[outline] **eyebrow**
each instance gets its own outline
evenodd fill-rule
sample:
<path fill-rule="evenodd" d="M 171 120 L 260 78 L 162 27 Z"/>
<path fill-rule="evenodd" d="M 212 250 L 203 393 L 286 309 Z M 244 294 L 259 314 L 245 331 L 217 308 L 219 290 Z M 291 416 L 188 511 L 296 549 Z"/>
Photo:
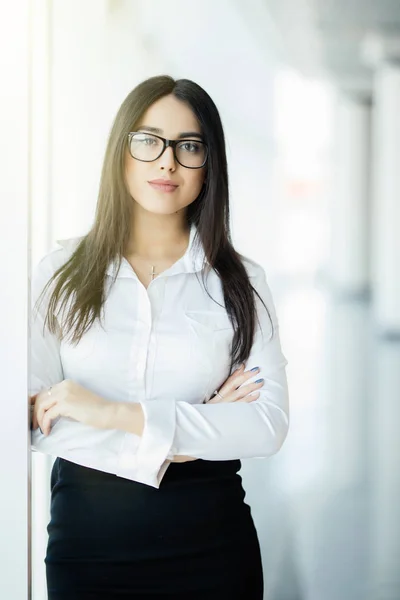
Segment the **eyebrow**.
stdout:
<path fill-rule="evenodd" d="M 183 132 L 179 134 L 177 139 L 184 139 L 188 138 L 195 137 L 202 139 L 203 139 L 203 135 L 201 133 L 197 132 L 190 131 L 188 132 Z M 146 130 L 150 132 L 154 133 L 158 135 L 162 135 L 163 131 L 163 130 L 155 127 L 147 126 L 144 125 L 139 127 L 138 126 L 137 130 Z"/>

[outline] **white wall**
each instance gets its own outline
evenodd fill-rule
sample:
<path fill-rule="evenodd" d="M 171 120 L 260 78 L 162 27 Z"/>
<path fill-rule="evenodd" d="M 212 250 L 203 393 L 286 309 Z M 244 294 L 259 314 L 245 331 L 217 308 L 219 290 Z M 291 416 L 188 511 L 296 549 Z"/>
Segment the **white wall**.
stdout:
<path fill-rule="evenodd" d="M 52 101 L 52 196 L 53 218 L 52 231 L 54 239 L 84 234 L 92 223 L 97 196 L 100 172 L 108 134 L 114 117 L 123 99 L 140 81 L 150 74 L 155 74 L 158 70 L 152 64 L 151 55 L 142 44 L 135 15 L 137 3 L 109 2 L 102 0 L 71 1 L 55 0 L 53 6 Z"/>
<path fill-rule="evenodd" d="M 29 2 L 23 0 L 7 5 L 7 18 L 0 17 L 0 70 L 2 77 L 0 92 L 0 148 L 1 182 L 0 252 L 2 257 L 0 271 L 2 290 L 0 297 L 0 358 L 1 402 L 0 471 L 1 480 L 0 513 L 0 599 L 26 600 L 28 596 L 28 509 L 29 475 L 27 385 L 28 355 L 27 348 L 28 308 L 28 238 L 27 231 L 29 180 L 28 158 L 29 154 L 28 107 L 29 80 L 28 75 L 28 34 Z"/>

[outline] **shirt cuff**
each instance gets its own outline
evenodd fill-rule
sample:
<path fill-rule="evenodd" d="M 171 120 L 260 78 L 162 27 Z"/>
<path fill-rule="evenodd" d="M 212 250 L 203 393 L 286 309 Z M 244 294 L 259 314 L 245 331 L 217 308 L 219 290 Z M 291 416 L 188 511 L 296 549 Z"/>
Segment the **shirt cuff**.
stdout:
<path fill-rule="evenodd" d="M 144 427 L 142 436 L 135 436 L 129 433 L 125 434 L 121 447 L 117 475 L 131 479 L 158 489 L 162 479 L 170 463 L 172 445 L 174 440 L 176 416 L 175 403 L 170 401 L 140 401 L 144 416 Z"/>

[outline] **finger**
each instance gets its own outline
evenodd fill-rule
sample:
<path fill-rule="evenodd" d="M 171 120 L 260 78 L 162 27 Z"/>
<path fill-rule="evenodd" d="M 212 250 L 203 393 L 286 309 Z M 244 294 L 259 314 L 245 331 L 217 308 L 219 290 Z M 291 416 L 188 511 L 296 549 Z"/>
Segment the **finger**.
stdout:
<path fill-rule="evenodd" d="M 52 394 L 51 396 L 47 395 L 44 399 L 40 399 L 39 405 L 37 409 L 37 419 L 40 426 L 41 426 L 45 412 L 55 405 L 57 401 L 56 397 Z"/>
<path fill-rule="evenodd" d="M 31 427 L 33 430 L 37 429 L 38 425 L 37 419 L 36 416 L 34 409 L 32 412 L 32 420 Z"/>
<path fill-rule="evenodd" d="M 220 400 L 218 396 L 216 394 L 215 396 L 211 398 L 204 403 L 209 404 L 213 404 L 217 402 L 216 398 Z"/>
<path fill-rule="evenodd" d="M 250 393 L 254 391 L 256 391 L 263 387 L 264 383 L 264 379 L 261 379 L 261 381 L 250 383 L 244 384 L 237 389 L 236 392 L 238 394 L 238 398 L 242 398 Z"/>
<path fill-rule="evenodd" d="M 243 373 L 244 371 L 245 366 L 243 362 L 241 365 L 241 366 L 236 369 L 233 372 L 228 378 L 226 381 L 229 381 L 235 378 Z"/>
<path fill-rule="evenodd" d="M 236 386 L 238 387 L 243 383 L 249 379 L 255 376 L 260 372 L 260 368 L 259 367 L 255 367 L 251 369 L 250 369 L 239 375 L 240 376 L 236 378 Z"/>
<path fill-rule="evenodd" d="M 231 379 L 237 384 L 238 381 L 242 381 L 242 382 L 255 375 L 260 371 L 260 367 L 252 367 L 254 368 L 248 370 L 240 369 L 233 373 L 231 377 L 226 381 L 230 381 Z"/>
<path fill-rule="evenodd" d="M 217 396 L 207 402 L 207 404 L 235 402 L 251 402 L 255 400 L 259 397 L 260 393 L 256 391 L 251 393 L 251 390 L 255 389 L 263 384 L 258 384 L 255 388 L 255 384 L 251 385 L 253 386 L 248 386 L 248 388 L 241 388 L 241 391 L 235 396 L 233 391 L 228 397 L 228 393 L 223 400 Z"/>
<path fill-rule="evenodd" d="M 40 428 L 41 433 L 43 433 L 39 425 L 36 414 L 33 411 L 32 416 L 32 420 L 31 429 L 33 430 L 37 430 L 35 429 Z"/>
<path fill-rule="evenodd" d="M 257 399 L 260 395 L 260 392 L 252 392 L 252 393 L 248 395 L 243 398 L 236 400 L 236 402 L 244 402 L 248 403 L 252 402 Z"/>
<path fill-rule="evenodd" d="M 60 411 L 58 405 L 54 405 L 45 412 L 43 417 L 41 421 L 39 421 L 39 424 L 44 435 L 49 435 L 51 431 L 51 421 L 60 415 Z"/>
<path fill-rule="evenodd" d="M 230 375 L 219 389 L 220 394 L 224 393 L 225 395 L 238 387 L 238 380 L 239 382 L 244 369 L 244 364 L 242 364 L 242 366 L 237 369 Z"/>
<path fill-rule="evenodd" d="M 224 396 L 228 394 L 233 393 L 237 390 L 249 379 L 255 376 L 259 371 L 258 367 L 253 371 L 251 370 L 243 372 L 240 369 L 237 375 L 235 373 L 229 378 L 227 380 L 221 388 L 220 391 Z"/>
<path fill-rule="evenodd" d="M 231 401 L 226 398 L 227 394 L 224 394 L 224 397 L 222 398 L 216 394 L 215 395 L 208 400 L 207 400 L 206 404 L 214 404 L 219 403 L 228 402 Z M 219 391 L 219 392 L 222 396 L 221 388 Z"/>

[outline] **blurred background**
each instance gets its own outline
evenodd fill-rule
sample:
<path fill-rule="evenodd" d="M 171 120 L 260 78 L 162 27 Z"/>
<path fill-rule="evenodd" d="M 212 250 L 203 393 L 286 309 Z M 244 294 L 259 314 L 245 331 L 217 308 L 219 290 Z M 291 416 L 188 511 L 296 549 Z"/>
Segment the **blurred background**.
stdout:
<path fill-rule="evenodd" d="M 92 223 L 104 150 L 111 123 L 124 97 L 142 80 L 157 73 L 192 79 L 206 89 L 219 108 L 226 134 L 232 210 L 232 234 L 236 249 L 264 265 L 277 308 L 283 349 L 288 361 L 291 422 L 288 437 L 280 453 L 266 460 L 243 460 L 241 473 L 262 548 L 266 600 L 400 600 L 400 0 L 204 0 L 200 3 L 188 0 L 23 0 L 15 6 L 4 5 L 1 35 L 13 48 L 3 86 L 1 120 L 8 141 L 0 156 L 3 167 L 2 238 L 2 250 L 28 248 L 28 264 L 19 253 L 19 279 L 9 267 L 3 274 L 9 289 L 25 290 L 20 275 L 36 264 L 58 239 L 85 234 Z M 33 600 L 46 599 L 44 561 L 47 531 L 51 458 L 33 453 L 27 464 L 32 497 L 31 529 L 32 573 L 22 543 L 26 524 L 23 505 L 13 502 L 23 487 L 25 453 L 18 455 L 23 468 L 17 470 L 8 450 L 17 438 L 3 435 L 2 450 L 7 485 L 3 501 L 13 516 L 1 543 L 4 597 L 21 600 L 11 575 L 18 564 L 28 572 Z M 18 309 L 26 320 L 23 304 L 17 307 L 14 293 L 2 296 L 2 377 L 11 390 L 9 340 L 16 335 L 10 324 Z M 22 407 L 8 409 L 18 437 Z M 16 245 L 15 227 L 28 239 Z M 26 357 L 18 354 L 23 375 Z M 14 27 L 23 40 L 17 45 Z"/>

